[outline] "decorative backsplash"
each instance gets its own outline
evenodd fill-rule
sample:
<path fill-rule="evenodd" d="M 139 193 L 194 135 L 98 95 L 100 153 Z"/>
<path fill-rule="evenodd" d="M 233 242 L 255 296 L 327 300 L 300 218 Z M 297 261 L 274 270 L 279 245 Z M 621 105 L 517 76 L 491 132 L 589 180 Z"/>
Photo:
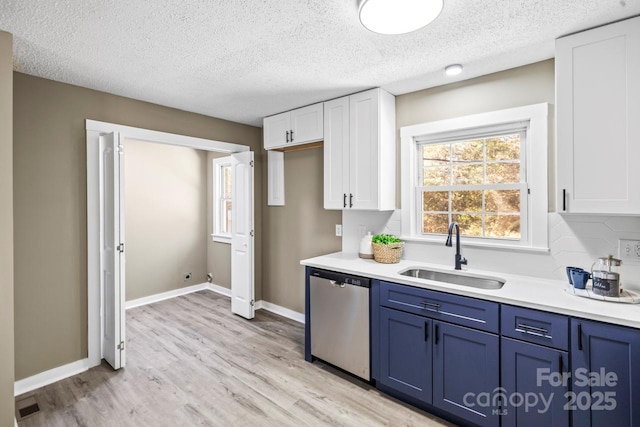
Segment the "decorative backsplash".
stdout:
<path fill-rule="evenodd" d="M 463 247 L 463 253 L 468 259 L 470 268 L 545 278 L 566 279 L 565 267 L 569 265 L 590 269 L 592 264 L 597 258 L 609 255 L 619 256 L 618 239 L 640 240 L 640 217 L 627 216 L 563 215 L 556 213 L 549 213 L 549 253 L 518 251 L 491 248 Z M 343 251 L 357 252 L 361 236 L 368 231 L 400 235 L 400 210 L 390 212 L 343 211 Z M 442 244 L 407 242 L 403 258 L 440 264 L 453 264 L 454 249 L 445 247 L 443 237 Z M 634 289 L 640 290 L 640 262 L 624 261 L 621 272 L 623 286 Z"/>

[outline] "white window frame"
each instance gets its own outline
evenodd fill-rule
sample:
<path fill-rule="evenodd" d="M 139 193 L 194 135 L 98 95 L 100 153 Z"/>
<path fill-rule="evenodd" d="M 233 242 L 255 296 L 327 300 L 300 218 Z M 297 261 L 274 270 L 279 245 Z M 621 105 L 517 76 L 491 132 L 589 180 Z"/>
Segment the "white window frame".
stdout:
<path fill-rule="evenodd" d="M 227 232 L 222 232 L 222 221 L 223 219 L 221 215 L 222 209 L 222 195 L 224 191 L 223 180 L 224 177 L 223 172 L 224 167 L 231 167 L 232 163 L 231 157 L 221 157 L 212 159 L 213 167 L 213 190 L 212 194 L 213 200 L 213 226 L 212 241 L 217 242 L 231 244 L 232 236 L 231 229 Z"/>
<path fill-rule="evenodd" d="M 401 128 L 401 181 L 402 203 L 401 221 L 402 239 L 409 241 L 444 244 L 440 235 L 425 235 L 421 233 L 419 213 L 420 209 L 417 187 L 417 177 L 422 176 L 422 172 L 418 168 L 418 145 L 427 141 L 441 141 L 445 139 L 471 139 L 475 135 L 487 133 L 495 130 L 525 128 L 526 140 L 523 145 L 524 150 L 521 159 L 521 169 L 525 172 L 529 194 L 525 191 L 521 192 L 522 197 L 527 197 L 526 210 L 521 217 L 521 240 L 496 239 L 477 237 L 462 237 L 462 243 L 471 246 L 548 252 L 548 119 L 549 107 L 547 103 L 538 104 L 425 123 Z"/>

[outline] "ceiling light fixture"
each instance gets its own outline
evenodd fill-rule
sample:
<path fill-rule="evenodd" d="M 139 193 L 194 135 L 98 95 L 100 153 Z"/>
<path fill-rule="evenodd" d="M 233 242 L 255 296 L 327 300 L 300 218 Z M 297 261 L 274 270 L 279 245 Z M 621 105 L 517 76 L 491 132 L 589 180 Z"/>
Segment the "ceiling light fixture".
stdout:
<path fill-rule="evenodd" d="M 363 26 L 376 33 L 388 35 L 395 35 L 408 33 L 419 29 L 431 23 L 440 13 L 443 7 L 443 0 L 360 0 L 359 9 L 359 17 Z"/>
<path fill-rule="evenodd" d="M 445 68 L 445 74 L 448 76 L 455 76 L 460 74 L 463 70 L 463 66 L 460 64 L 454 64 L 446 67 Z"/>

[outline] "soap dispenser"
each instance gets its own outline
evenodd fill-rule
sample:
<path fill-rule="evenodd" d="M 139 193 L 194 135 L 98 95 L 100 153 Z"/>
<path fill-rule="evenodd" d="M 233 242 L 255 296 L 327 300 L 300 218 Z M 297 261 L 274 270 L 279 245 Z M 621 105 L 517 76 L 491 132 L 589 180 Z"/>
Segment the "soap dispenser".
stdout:
<path fill-rule="evenodd" d="M 370 231 L 365 235 L 363 236 L 360 242 L 359 257 L 366 259 L 374 259 L 371 243 L 372 243 L 372 235 Z"/>

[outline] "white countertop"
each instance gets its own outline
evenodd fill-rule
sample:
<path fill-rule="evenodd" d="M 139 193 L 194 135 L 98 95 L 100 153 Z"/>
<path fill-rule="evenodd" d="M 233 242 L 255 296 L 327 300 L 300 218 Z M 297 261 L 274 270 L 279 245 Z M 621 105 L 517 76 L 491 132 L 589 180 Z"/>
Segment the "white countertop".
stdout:
<path fill-rule="evenodd" d="M 506 281 L 503 287 L 497 290 L 488 290 L 403 276 L 398 273 L 412 267 L 417 267 L 449 272 L 455 272 L 452 266 L 404 260 L 396 264 L 385 264 L 359 258 L 356 254 L 339 252 L 300 261 L 302 265 L 394 282 L 412 286 L 520 306 L 610 323 L 640 328 L 640 304 L 627 304 L 593 300 L 578 297 L 565 292 L 566 281 L 546 279 L 498 273 L 472 269 L 467 269 L 455 273 L 496 277 Z"/>

